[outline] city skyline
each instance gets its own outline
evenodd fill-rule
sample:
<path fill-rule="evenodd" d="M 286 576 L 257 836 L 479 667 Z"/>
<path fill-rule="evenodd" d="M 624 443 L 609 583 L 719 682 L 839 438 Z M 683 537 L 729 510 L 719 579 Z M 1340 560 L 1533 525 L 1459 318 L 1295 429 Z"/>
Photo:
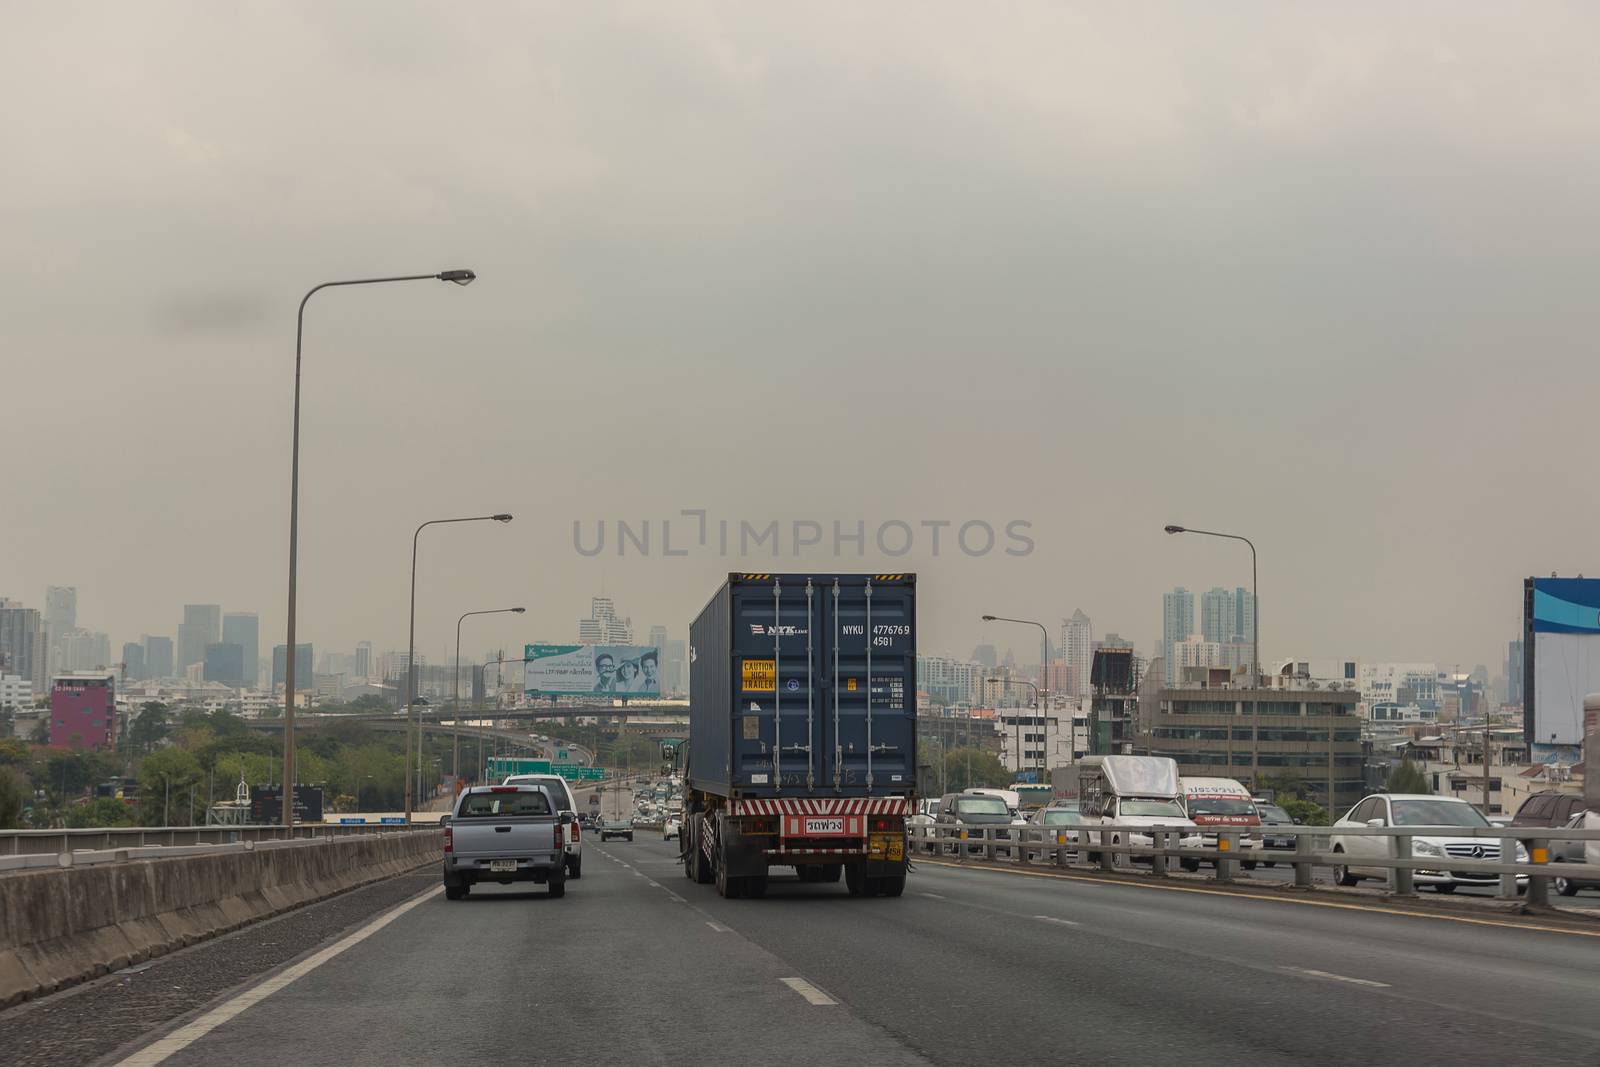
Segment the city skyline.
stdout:
<path fill-rule="evenodd" d="M 1600 498 L 1571 490 L 1585 454 L 1575 435 L 1600 374 L 1572 264 L 1586 262 L 1600 218 L 1587 192 L 1600 162 L 1600 109 L 1589 108 L 1591 12 L 1548 11 L 1528 35 L 1506 35 L 1497 19 L 1338 11 L 1309 35 L 1294 11 L 1238 21 L 1237 54 L 1285 57 L 1259 67 L 1215 60 L 1214 14 L 1173 10 L 1155 35 L 1134 13 L 1109 12 L 1092 38 L 1048 10 L 1038 33 L 1009 34 L 1002 19 L 906 19 L 863 11 L 846 44 L 795 12 L 745 21 L 595 13 L 592 35 L 550 35 L 537 12 L 507 12 L 503 35 L 532 43 L 485 64 L 473 22 L 441 8 L 386 21 L 395 60 L 369 72 L 389 108 L 371 109 L 336 88 L 368 65 L 368 16 L 347 10 L 151 14 L 135 70 L 111 37 L 83 37 L 69 13 L 46 6 L 27 25 L 46 47 L 13 49 L 5 74 L 18 88 L 61 83 L 12 125 L 11 269 L 0 346 L 33 356 L 8 368 L 15 435 L 52 446 L 9 472 L 14 500 L 63 500 L 0 532 L 0 593 L 42 610 L 46 584 L 77 587 L 79 620 L 121 642 L 171 630 L 183 602 L 243 605 L 259 613 L 263 648 L 284 640 L 294 309 L 307 288 L 329 279 L 473 267 L 474 284 L 369 286 L 320 294 L 306 316 L 299 623 L 323 647 L 396 643 L 416 524 L 441 515 L 512 511 L 511 528 L 430 530 L 418 556 L 418 641 L 446 648 L 457 614 L 514 599 L 530 606 L 524 633 L 562 633 L 598 587 L 626 596 L 633 617 L 686 625 L 729 570 L 917 571 L 927 647 L 963 650 L 987 641 L 980 612 L 1054 620 L 1077 607 L 1149 649 L 1159 591 L 1248 585 L 1244 546 L 1162 535 L 1175 522 L 1248 534 L 1260 548 L 1263 655 L 1313 649 L 1497 663 L 1517 625 L 1525 576 L 1590 572 Z M 675 552 L 695 527 L 685 511 L 734 523 L 866 523 L 866 546 L 720 552 L 713 536 L 684 558 L 664 555 L 660 523 L 672 519 Z M 530 404 L 543 440 L 583 442 L 583 477 L 527 479 Z M 654 522 L 650 556 L 580 553 L 573 526 Z M 1031 552 L 966 555 L 955 537 L 965 523 L 1026 523 Z M 1063 424 L 1079 443 L 1115 442 L 1116 462 L 1075 465 L 1063 492 L 1058 451 L 1035 438 Z M 218 524 L 170 521 L 173 506 L 218 485 L 247 486 Z M 952 427 L 949 415 L 997 386 L 1018 384 L 992 412 L 999 434 Z M 193 69 L 211 34 L 253 42 L 239 70 Z M 907 101 L 944 101 L 953 126 L 907 120 Z M 770 401 L 758 426 L 729 423 L 731 402 Z M 427 507 L 376 473 L 402 470 L 429 489 Z M 917 534 L 902 556 L 875 534 L 895 522 Z M 842 73 L 822 86 L 785 77 L 792 64 Z M 863 426 L 896 468 L 890 479 L 863 454 Z M 250 212 L 196 210 L 250 189 Z M 1505 91 L 1517 71 L 1538 71 L 1539 93 Z M 1487 502 L 1537 500 L 1540 523 Z M 433 63 L 462 72 L 451 93 L 438 93 Z M 44 398 L 73 397 L 74 433 Z M 250 89 L 297 70 L 269 103 Z M 796 212 L 820 187 L 840 191 L 817 211 Z M 1083 518 L 1089 500 L 1118 500 L 1114 515 Z M 115 478 L 89 480 L 112 456 L 129 458 Z M 106 173 L 107 144 L 137 186 Z M 802 413 L 791 397 L 827 395 L 822 411 Z M 993 62 L 972 78 L 975 36 Z"/>

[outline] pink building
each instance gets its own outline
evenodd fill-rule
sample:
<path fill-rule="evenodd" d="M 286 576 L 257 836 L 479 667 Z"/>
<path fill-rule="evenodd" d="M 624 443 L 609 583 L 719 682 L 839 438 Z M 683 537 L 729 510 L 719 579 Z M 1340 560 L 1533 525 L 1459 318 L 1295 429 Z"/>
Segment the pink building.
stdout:
<path fill-rule="evenodd" d="M 115 746 L 115 697 L 113 676 L 106 674 L 93 675 L 62 675 L 52 679 L 51 695 L 49 745 L 73 749 L 111 747 Z"/>

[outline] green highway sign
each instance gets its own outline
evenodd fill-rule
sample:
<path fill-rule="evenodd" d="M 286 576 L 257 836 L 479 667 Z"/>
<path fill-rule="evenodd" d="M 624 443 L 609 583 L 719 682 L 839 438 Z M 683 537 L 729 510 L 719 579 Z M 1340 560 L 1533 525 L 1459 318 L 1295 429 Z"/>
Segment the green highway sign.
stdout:
<path fill-rule="evenodd" d="M 604 768 L 569 765 L 560 765 L 555 768 L 556 773 L 570 780 L 577 781 L 599 780 L 607 777 Z"/>
<path fill-rule="evenodd" d="M 551 773 L 552 768 L 549 760 L 518 757 L 491 757 L 486 762 L 486 781 L 498 782 L 507 776 L 515 774 L 546 774 Z"/>

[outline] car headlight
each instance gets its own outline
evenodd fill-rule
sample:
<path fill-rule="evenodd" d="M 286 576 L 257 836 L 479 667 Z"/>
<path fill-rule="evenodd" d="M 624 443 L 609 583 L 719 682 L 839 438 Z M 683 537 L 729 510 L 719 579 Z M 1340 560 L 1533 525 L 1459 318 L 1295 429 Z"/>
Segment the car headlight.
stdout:
<path fill-rule="evenodd" d="M 1440 845 L 1434 842 L 1422 839 L 1413 839 L 1413 854 L 1417 856 L 1442 857 L 1446 855 L 1445 849 Z"/>
<path fill-rule="evenodd" d="M 1528 862 L 1529 856 L 1525 843 L 1520 840 L 1516 842 L 1516 862 L 1523 863 Z"/>

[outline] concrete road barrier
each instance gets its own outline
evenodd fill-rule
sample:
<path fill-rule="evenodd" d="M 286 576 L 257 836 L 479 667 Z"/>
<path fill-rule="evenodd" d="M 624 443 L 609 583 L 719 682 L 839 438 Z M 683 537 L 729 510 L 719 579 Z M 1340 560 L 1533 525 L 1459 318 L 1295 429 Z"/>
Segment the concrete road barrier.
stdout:
<path fill-rule="evenodd" d="M 441 833 L 429 830 L 285 842 L 269 848 L 231 849 L 223 853 L 19 872 L 0 876 L 0 1008 L 137 963 L 336 893 L 437 862 L 441 853 Z"/>

